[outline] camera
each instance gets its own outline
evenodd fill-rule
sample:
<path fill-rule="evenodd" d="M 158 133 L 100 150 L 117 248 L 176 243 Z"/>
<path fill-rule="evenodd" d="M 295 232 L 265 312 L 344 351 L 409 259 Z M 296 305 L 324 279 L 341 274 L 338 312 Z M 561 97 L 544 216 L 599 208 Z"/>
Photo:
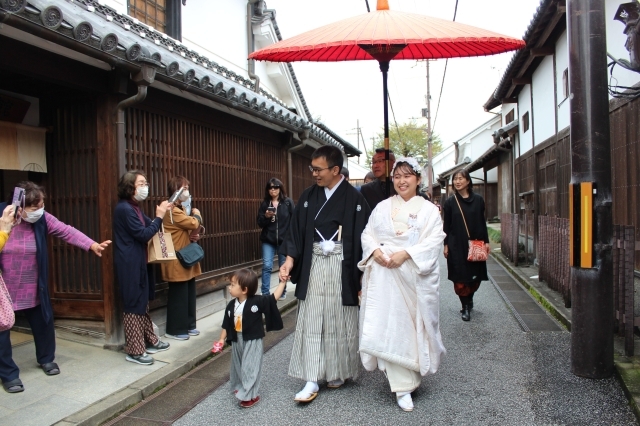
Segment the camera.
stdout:
<path fill-rule="evenodd" d="M 276 208 L 274 207 L 268 207 L 267 210 L 268 211 L 275 213 L 276 212 Z"/>
<path fill-rule="evenodd" d="M 183 187 L 178 190 L 169 198 L 168 202 L 170 203 L 174 203 L 179 198 L 182 193 L 184 189 L 184 187 Z"/>
<path fill-rule="evenodd" d="M 19 208 L 24 208 L 25 204 L 25 192 L 24 188 L 16 187 L 15 186 L 13 196 L 12 205 L 15 205 L 14 219 L 17 219 L 19 214 Z"/>

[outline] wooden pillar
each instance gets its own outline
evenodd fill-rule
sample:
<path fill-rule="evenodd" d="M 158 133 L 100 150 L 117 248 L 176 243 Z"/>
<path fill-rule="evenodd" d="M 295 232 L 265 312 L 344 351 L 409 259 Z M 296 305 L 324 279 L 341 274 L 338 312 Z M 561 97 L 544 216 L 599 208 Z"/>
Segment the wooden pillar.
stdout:
<path fill-rule="evenodd" d="M 98 97 L 97 102 L 97 156 L 99 160 L 97 164 L 98 179 L 97 188 L 99 219 L 99 236 L 98 241 L 113 240 L 112 221 L 113 213 L 117 200 L 117 193 L 118 171 L 115 127 L 113 123 L 113 112 L 118 102 L 116 95 L 109 94 Z M 114 250 L 113 245 L 103 252 L 102 263 L 102 291 L 104 307 L 105 324 L 105 347 L 115 348 L 124 343 L 124 337 L 121 320 L 121 312 L 114 267 Z"/>

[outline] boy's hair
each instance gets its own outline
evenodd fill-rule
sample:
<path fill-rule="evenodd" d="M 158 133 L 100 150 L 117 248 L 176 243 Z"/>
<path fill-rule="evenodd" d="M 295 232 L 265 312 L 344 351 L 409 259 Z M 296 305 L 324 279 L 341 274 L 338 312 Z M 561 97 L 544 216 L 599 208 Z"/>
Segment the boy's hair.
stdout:
<path fill-rule="evenodd" d="M 247 290 L 247 298 L 255 295 L 257 291 L 258 287 L 258 278 L 256 274 L 252 270 L 246 269 L 240 269 L 233 274 L 242 290 Z"/>

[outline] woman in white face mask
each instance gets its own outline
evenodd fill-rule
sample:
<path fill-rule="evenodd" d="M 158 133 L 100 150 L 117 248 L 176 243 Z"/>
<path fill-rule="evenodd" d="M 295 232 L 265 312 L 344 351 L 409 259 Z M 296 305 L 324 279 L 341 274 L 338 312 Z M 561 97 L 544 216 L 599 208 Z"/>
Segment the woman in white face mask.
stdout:
<path fill-rule="evenodd" d="M 196 336 L 200 333 L 196 328 L 196 290 L 195 281 L 197 276 L 201 275 L 201 268 L 199 263 L 186 269 L 178 260 L 161 264 L 162 279 L 167 281 L 169 285 L 167 307 L 166 336 L 178 340 L 188 340 L 190 336 Z M 171 233 L 176 253 L 191 243 L 199 240 L 202 218 L 200 211 L 192 206 L 190 214 L 187 214 L 182 204 L 190 199 L 190 182 L 183 176 L 175 176 L 168 183 L 168 193 L 169 197 L 182 190 L 175 204 L 175 208 L 164 219 L 164 227 L 166 232 Z"/>
<path fill-rule="evenodd" d="M 21 217 L 21 221 L 14 226 L 11 234 L 0 255 L 0 268 L 13 302 L 13 310 L 23 312 L 29 322 L 35 340 L 37 361 L 46 375 L 55 375 L 61 372 L 55 361 L 55 337 L 53 315 L 48 289 L 48 262 L 47 235 L 52 235 L 61 239 L 86 251 L 92 250 L 96 256 L 101 256 L 103 250 L 112 242 L 108 240 L 101 243 L 97 243 L 78 230 L 62 222 L 52 215 L 45 211 L 45 194 L 43 188 L 32 182 L 25 181 L 17 185 L 25 191 L 24 206 Z M 12 358 L 10 335 L 8 330 L 0 333 L 0 378 L 6 391 L 12 393 L 24 391 L 24 387 L 19 377 L 19 370 Z M 5 209 L 6 203 L 1 203 L 0 210 Z"/>
<path fill-rule="evenodd" d="M 123 323 L 125 332 L 127 361 L 144 365 L 154 364 L 154 359 L 149 355 L 169 349 L 169 344 L 159 340 L 155 334 L 148 310 L 149 301 L 155 299 L 155 281 L 153 264 L 148 264 L 147 253 L 148 243 L 159 230 L 167 210 L 171 206 L 166 200 L 157 205 L 153 220 L 144 214 L 140 203 L 149 197 L 149 186 L 146 176 L 142 171 L 134 170 L 124 174 L 118 184 L 118 196 L 120 200 L 115 208 L 113 221 L 114 249 L 114 263 L 116 267 L 116 275 L 123 302 Z"/>

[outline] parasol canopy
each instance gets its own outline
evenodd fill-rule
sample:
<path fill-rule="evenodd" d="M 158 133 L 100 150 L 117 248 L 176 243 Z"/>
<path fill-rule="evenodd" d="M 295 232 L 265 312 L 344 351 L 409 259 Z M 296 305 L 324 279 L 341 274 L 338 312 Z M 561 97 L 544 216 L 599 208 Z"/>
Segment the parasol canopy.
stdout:
<path fill-rule="evenodd" d="M 311 61 L 327 62 L 381 59 L 375 53 L 371 54 L 368 47 L 373 45 L 384 46 L 403 46 L 391 59 L 432 59 L 491 55 L 519 49 L 525 45 L 524 41 L 472 26 L 422 15 L 390 10 L 383 0 L 376 11 L 335 22 L 266 47 L 251 54 L 249 59 L 264 60 L 276 62 Z"/>
<path fill-rule="evenodd" d="M 250 54 L 249 59 L 277 62 L 312 61 L 321 62 L 367 60 L 378 60 L 383 78 L 384 140 L 387 178 L 390 170 L 389 153 L 388 96 L 387 77 L 391 59 L 433 59 L 492 55 L 519 49 L 525 46 L 525 41 L 472 26 L 422 15 L 389 10 L 388 0 L 377 0 L 377 11 L 346 19 L 309 31 L 259 50 Z M 387 180 L 387 195 L 390 190 L 389 178 Z"/>

